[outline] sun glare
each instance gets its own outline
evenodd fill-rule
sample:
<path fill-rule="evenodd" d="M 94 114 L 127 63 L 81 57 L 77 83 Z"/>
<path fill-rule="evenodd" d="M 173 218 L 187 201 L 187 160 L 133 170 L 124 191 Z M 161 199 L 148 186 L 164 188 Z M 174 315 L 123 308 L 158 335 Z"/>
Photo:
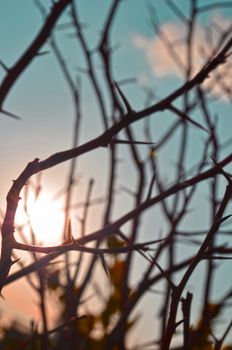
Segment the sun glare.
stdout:
<path fill-rule="evenodd" d="M 27 202 L 27 214 L 24 208 L 25 203 L 23 199 L 20 201 L 16 215 L 16 224 L 21 226 L 25 225 L 23 230 L 25 237 L 29 238 L 29 225 L 25 223 L 29 221 L 35 235 L 37 243 L 48 244 L 55 244 L 60 242 L 64 223 L 64 214 L 61 209 L 62 206 L 60 202 L 52 200 L 50 195 L 46 192 L 42 192 L 39 196 L 35 202 L 33 195 L 29 195 Z"/>

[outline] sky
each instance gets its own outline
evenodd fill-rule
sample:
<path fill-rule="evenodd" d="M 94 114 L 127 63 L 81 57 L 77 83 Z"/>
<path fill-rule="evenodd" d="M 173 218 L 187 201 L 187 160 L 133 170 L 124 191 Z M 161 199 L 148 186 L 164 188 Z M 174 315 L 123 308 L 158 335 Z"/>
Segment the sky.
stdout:
<path fill-rule="evenodd" d="M 0 191 L 0 207 L 3 214 L 5 209 L 5 197 L 11 185 L 11 181 L 16 178 L 29 161 L 37 157 L 43 159 L 54 153 L 71 147 L 74 121 L 74 110 L 69 90 L 48 43 L 42 50 L 50 52 L 36 58 L 19 78 L 7 97 L 4 104 L 6 110 L 21 117 L 20 122 L 0 113 L 0 168 L 1 172 Z M 136 78 L 138 84 L 129 84 L 122 88 L 135 110 L 144 108 L 147 88 L 153 89 L 158 98 L 165 96 L 180 85 L 182 81 L 179 69 L 174 66 L 154 32 L 151 23 L 151 4 L 155 6 L 161 28 L 172 41 L 180 39 L 185 27 L 164 2 L 133 0 L 124 0 L 121 5 L 114 22 L 111 38 L 112 44 L 119 45 L 114 54 L 113 65 L 114 78 L 117 82 L 128 78 Z M 33 39 L 43 23 L 43 19 L 33 0 L 0 0 L 0 59 L 7 67 L 11 67 L 18 59 Z M 100 134 L 103 130 L 96 102 L 86 77 L 79 70 L 85 66 L 80 50 L 74 43 L 71 30 L 57 30 L 56 36 L 70 71 L 81 79 L 81 107 L 83 115 L 79 143 L 83 143 Z M 89 179 L 94 175 L 96 179 L 93 194 L 96 198 L 104 193 L 108 167 L 107 166 L 107 150 L 101 149 L 78 160 L 77 178 L 80 185 L 77 189 L 74 203 L 84 199 Z M 108 0 L 90 1 L 81 0 L 79 4 L 81 21 L 86 25 L 85 34 L 92 50 L 98 41 L 110 3 Z M 58 192 L 63 189 L 66 183 L 68 163 L 43 173 L 44 199 L 38 212 L 45 207 L 50 217 L 54 217 L 56 222 L 63 204 L 60 198 L 47 206 L 46 202 L 55 197 Z M 224 28 L 229 24 L 232 17 L 232 7 L 202 13 L 199 19 L 194 48 L 194 62 L 196 71 L 204 61 L 201 49 L 202 39 L 206 34 L 205 25 L 211 22 L 217 22 Z M 232 124 L 231 115 L 231 102 L 215 88 L 212 95 L 218 98 L 213 106 L 215 115 L 220 115 L 218 126 L 222 140 L 226 140 L 231 137 Z M 202 148 L 201 140 L 206 135 L 191 127 L 189 151 L 187 161 L 189 167 L 195 163 Z M 163 176 L 170 184 L 173 180 L 170 170 L 173 166 L 172 160 L 176 158 L 175 145 L 179 137 L 177 134 L 172 143 L 162 151 L 166 162 L 163 168 Z M 170 115 L 159 113 L 151 123 L 154 127 L 152 136 L 156 142 L 172 120 Z M 14 297 L 14 286 L 10 286 L 8 294 L 9 300 L 2 307 L 12 313 L 15 306 L 20 316 L 24 312 Z M 132 175 L 128 177 L 130 166 L 125 161 L 121 168 L 120 181 L 129 186 L 135 181 Z M 51 225 L 42 239 L 47 243 L 60 242 L 60 225 L 56 227 L 57 233 L 51 237 Z M 199 228 L 207 224 L 208 218 L 201 216 L 197 213 L 185 222 L 186 227 L 198 221 Z M 129 210 L 130 201 L 124 194 L 122 204 L 116 208 L 115 217 Z M 92 209 L 96 219 L 88 223 L 88 232 L 95 230 L 100 224 L 100 216 L 96 214 L 98 209 Z M 189 1 L 181 0 L 177 2 L 184 14 L 189 12 Z M 139 139 L 144 138 L 142 131 L 143 123 L 139 122 L 134 131 Z M 216 3 L 216 1 L 198 0 L 198 6 Z M 225 82 L 231 87 L 232 77 L 231 70 Z M 67 13 L 60 19 L 59 24 L 67 23 Z M 184 50 L 180 43 L 178 54 L 183 58 Z M 36 311 L 33 307 L 28 309 L 26 318 Z M 199 197 L 198 206 L 204 210 L 204 203 Z M 0 80 L 5 76 L 4 69 L 0 69 Z M 49 1 L 42 0 L 43 5 L 48 9 Z M 44 229 L 35 224 L 38 232 Z M 196 116 L 197 120 L 201 122 L 201 116 Z M 18 220 L 24 220 L 21 213 Z M 218 34 L 212 33 L 214 40 Z M 125 151 L 125 159 L 130 157 Z M 207 190 L 202 186 L 202 193 Z M 96 58 L 96 65 L 100 64 Z M 37 218 L 37 222 L 43 221 Z"/>

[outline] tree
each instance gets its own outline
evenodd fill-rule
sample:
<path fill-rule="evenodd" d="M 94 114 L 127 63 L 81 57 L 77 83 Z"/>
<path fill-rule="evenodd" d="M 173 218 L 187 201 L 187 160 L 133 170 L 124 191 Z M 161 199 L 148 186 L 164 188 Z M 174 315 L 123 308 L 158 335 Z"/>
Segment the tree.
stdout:
<path fill-rule="evenodd" d="M 167 1 L 161 6 L 172 13 L 172 21 L 159 23 L 159 9 L 149 5 L 148 10 L 153 37 L 149 39 L 143 34 L 133 36 L 134 48 L 122 47 L 115 42 L 115 35 L 127 31 L 123 26 L 130 15 L 127 11 L 133 3 L 115 0 L 109 5 L 97 4 L 95 15 L 98 19 L 98 7 L 102 27 L 100 35 L 94 35 L 94 30 L 83 19 L 85 11 L 91 11 L 92 5 L 69 0 L 59 0 L 53 3 L 35 1 L 36 9 L 43 18 L 41 28 L 22 54 L 10 68 L 2 61 L 4 73 L 0 90 L 0 108 L 3 115 L 20 120 L 19 114 L 6 108 L 8 98 L 17 86 L 17 82 L 36 61 L 51 68 L 55 61 L 70 93 L 66 103 L 71 104 L 74 117 L 72 148 L 56 152 L 40 160 L 38 154 L 15 179 L 7 195 L 7 204 L 2 223 L 2 245 L 0 267 L 0 284 L 3 294 L 9 284 L 24 278 L 38 296 L 41 319 L 39 324 L 32 323 L 31 329 L 24 329 L 16 323 L 3 329 L 2 348 L 75 349 L 127 349 L 131 343 L 135 349 L 231 349 L 223 344 L 232 327 L 227 306 L 232 296 L 231 283 L 222 283 L 222 271 L 226 271 L 231 258 L 230 235 L 230 206 L 232 183 L 230 171 L 232 154 L 228 152 L 231 138 L 227 139 L 226 123 L 231 124 L 225 115 L 231 100 L 231 23 L 225 18 L 223 25 L 216 20 L 210 22 L 212 10 L 231 11 L 231 2 L 205 4 L 201 1 L 191 0 L 180 9 L 178 2 Z M 44 245 L 39 243 L 32 221 L 29 204 L 31 196 L 36 204 L 45 188 L 40 173 L 64 163 L 67 172 L 65 187 L 56 195 L 64 200 L 62 239 L 57 245 Z M 135 46 L 143 52 L 155 74 L 156 81 L 146 73 L 131 78 L 123 72 L 134 72 Z M 142 319 L 146 316 L 156 332 L 148 340 L 140 334 L 139 345 L 135 345 L 137 331 L 141 329 Z M 84 180 L 77 176 L 77 160 L 86 157 L 89 168 L 95 167 L 94 174 L 84 173 Z M 15 219 L 21 196 L 27 220 L 22 226 Z M 50 325 L 48 310 L 52 298 L 56 305 L 56 324 Z M 149 308 L 142 305 L 142 298 L 153 301 L 149 306 L 153 314 L 149 317 Z M 165 95 L 161 97 L 154 91 L 158 81 Z M 28 252 L 28 262 L 21 260 L 20 251 Z M 81 139 L 82 124 L 86 135 L 91 135 L 87 141 Z M 158 77 L 167 72 L 173 77 Z M 80 188 L 85 185 L 86 189 L 80 195 Z M 55 120 L 52 128 L 59 129 Z M 45 80 L 44 89 L 51 83 Z M 143 58 L 137 53 L 138 63 Z M 145 7 L 139 3 L 137 10 Z M 107 11 L 102 23 L 102 13 Z M 76 202 L 77 195 L 83 199 Z M 217 319 L 223 315 L 224 322 Z M 229 278 L 228 271 L 223 279 Z M 205 27 L 202 18 L 208 23 Z"/>

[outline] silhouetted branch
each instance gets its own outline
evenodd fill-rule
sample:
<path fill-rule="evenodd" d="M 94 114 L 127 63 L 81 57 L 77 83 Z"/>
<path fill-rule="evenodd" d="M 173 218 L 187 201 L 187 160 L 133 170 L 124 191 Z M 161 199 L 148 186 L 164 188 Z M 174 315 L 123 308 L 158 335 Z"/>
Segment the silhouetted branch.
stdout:
<path fill-rule="evenodd" d="M 0 87 L 0 109 L 2 109 L 4 101 L 13 85 L 22 73 L 35 57 L 48 38 L 56 22 L 65 9 L 70 3 L 70 0 L 60 0 L 54 4 L 50 13 L 37 36 L 31 44 L 22 55 L 13 67 L 9 68 L 7 74 L 4 79 Z"/>

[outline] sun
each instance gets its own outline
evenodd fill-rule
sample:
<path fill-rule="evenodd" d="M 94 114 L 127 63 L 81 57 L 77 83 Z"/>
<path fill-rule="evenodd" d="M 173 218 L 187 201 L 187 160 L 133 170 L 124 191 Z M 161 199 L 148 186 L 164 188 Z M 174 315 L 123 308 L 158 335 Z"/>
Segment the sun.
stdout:
<path fill-rule="evenodd" d="M 16 215 L 16 228 L 18 224 L 23 227 L 24 235 L 27 239 L 29 234 L 30 236 L 30 231 L 29 227 L 31 226 L 36 238 L 37 242 L 44 245 L 47 244 L 56 244 L 61 242 L 62 233 L 64 225 L 64 212 L 61 210 L 62 206 L 62 202 L 52 200 L 52 196 L 47 192 L 42 191 L 36 200 L 31 192 L 29 195 L 26 204 L 26 211 L 25 208 L 25 201 L 23 198 L 19 203 Z"/>

